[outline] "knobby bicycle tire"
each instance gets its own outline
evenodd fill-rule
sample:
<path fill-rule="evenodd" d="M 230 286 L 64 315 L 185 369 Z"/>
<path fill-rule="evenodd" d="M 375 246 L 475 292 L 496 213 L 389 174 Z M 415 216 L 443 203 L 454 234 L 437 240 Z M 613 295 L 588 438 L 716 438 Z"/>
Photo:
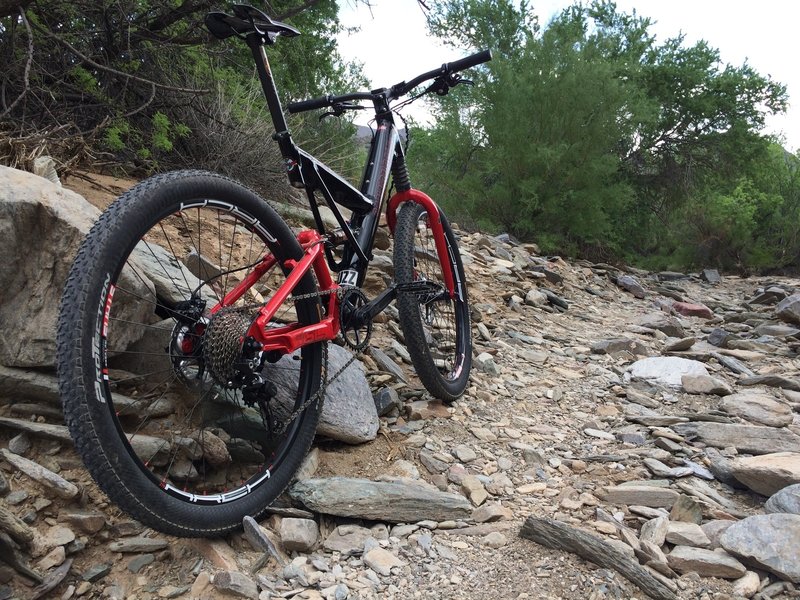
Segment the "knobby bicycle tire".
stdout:
<path fill-rule="evenodd" d="M 321 401 L 314 402 L 291 423 L 283 435 L 272 435 L 271 400 L 284 393 L 283 415 L 304 402 L 319 390 L 323 366 L 323 345 L 317 342 L 262 368 L 275 375 L 277 395 L 247 405 L 241 392 L 227 389 L 212 366 L 214 348 L 200 348 L 215 320 L 202 316 L 191 331 L 175 317 L 182 305 L 168 283 L 188 297 L 220 298 L 248 269 L 224 273 L 235 259 L 245 264 L 248 234 L 252 260 L 254 246 L 261 244 L 282 263 L 287 259 L 300 259 L 303 251 L 289 228 L 268 204 L 252 191 L 225 177 L 201 171 L 180 171 L 148 178 L 115 201 L 103 214 L 81 245 L 63 291 L 57 334 L 59 383 L 66 421 L 77 450 L 97 484 L 115 504 L 142 523 L 166 533 L 186 537 L 216 537 L 238 529 L 246 514 L 257 518 L 288 485 L 312 443 L 321 410 Z M 320 321 L 319 298 L 309 298 L 287 302 L 285 323 L 293 319 L 304 325 Z M 195 244 L 193 217 L 197 212 L 197 256 L 193 262 L 202 291 L 190 294 L 189 268 L 177 263 L 190 260 L 173 249 L 177 242 Z M 139 359 L 150 368 L 150 359 L 164 365 L 169 377 L 156 386 L 157 375 L 124 370 Z M 170 346 L 145 352 L 130 351 L 161 326 Z M 218 267 L 209 266 L 217 244 L 204 243 L 203 232 L 216 224 L 219 238 Z M 294 290 L 295 295 L 314 294 L 318 289 L 313 275 L 308 273 Z M 170 417 L 151 416 L 166 399 L 176 407 Z M 226 317 L 246 328 L 249 307 L 241 318 L 234 312 Z M 247 299 L 260 305 L 267 300 L 254 290 Z M 149 432 L 150 449 L 144 454 L 141 432 Z M 127 386 L 131 381 L 143 387 L 134 396 Z M 219 326 L 217 335 L 224 347 L 225 328 Z M 148 250 L 155 260 L 144 270 Z M 202 270 L 215 268 L 222 273 L 212 276 Z M 275 280 L 287 275 L 278 267 Z M 132 321 L 147 333 L 137 334 Z M 160 277 L 158 265 L 169 278 Z"/>
<path fill-rule="evenodd" d="M 427 225 L 427 214 L 424 208 L 416 203 L 405 202 L 398 212 L 394 243 L 394 257 L 395 277 L 398 285 L 424 281 L 433 283 L 440 292 L 435 298 L 425 298 L 415 292 L 399 291 L 397 300 L 401 329 L 416 372 L 426 389 L 434 396 L 446 402 L 453 401 L 462 395 L 467 385 L 472 362 L 472 347 L 466 279 L 456 238 L 444 214 L 440 214 L 447 244 L 451 268 L 456 280 L 456 297 L 452 299 L 446 296 L 439 257 L 436 252 L 431 230 Z"/>

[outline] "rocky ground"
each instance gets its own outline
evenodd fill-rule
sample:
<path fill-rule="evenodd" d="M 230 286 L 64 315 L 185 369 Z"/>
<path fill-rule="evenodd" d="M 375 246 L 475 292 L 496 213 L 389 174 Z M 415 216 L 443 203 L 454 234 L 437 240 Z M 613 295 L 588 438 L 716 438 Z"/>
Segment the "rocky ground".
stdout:
<path fill-rule="evenodd" d="M 405 354 L 393 307 L 377 325 L 371 349 L 362 359 L 374 400 L 354 422 L 380 418 L 378 431 L 362 428 L 360 445 L 320 437 L 290 493 L 264 522 L 245 521 L 243 533 L 220 540 L 180 540 L 146 529 L 109 505 L 83 469 L 64 430 L 50 370 L 0 366 L 0 560 L 0 598 L 565 598 L 790 598 L 800 596 L 800 304 L 799 280 L 674 273 L 653 273 L 541 256 L 534 245 L 517 244 L 503 236 L 460 234 L 473 311 L 474 368 L 467 394 L 448 408 L 423 393 Z M 382 253 L 377 270 L 391 277 L 389 253 Z"/>

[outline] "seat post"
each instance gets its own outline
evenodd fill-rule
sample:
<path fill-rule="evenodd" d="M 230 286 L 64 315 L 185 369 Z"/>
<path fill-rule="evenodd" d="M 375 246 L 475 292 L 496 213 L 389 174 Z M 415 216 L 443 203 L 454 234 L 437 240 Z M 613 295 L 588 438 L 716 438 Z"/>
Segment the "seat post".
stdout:
<path fill-rule="evenodd" d="M 276 132 L 274 136 L 279 145 L 282 155 L 285 159 L 298 160 L 297 152 L 289 134 L 288 127 L 272 74 L 264 45 L 264 36 L 254 32 L 247 35 L 247 41 L 255 61 L 258 74 Z"/>

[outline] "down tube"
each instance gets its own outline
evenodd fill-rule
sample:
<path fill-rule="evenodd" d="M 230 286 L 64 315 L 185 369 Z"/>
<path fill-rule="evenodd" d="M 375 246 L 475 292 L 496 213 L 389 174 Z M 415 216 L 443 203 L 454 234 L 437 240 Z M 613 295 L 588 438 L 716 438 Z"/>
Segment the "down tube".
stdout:
<path fill-rule="evenodd" d="M 370 148 L 370 152 L 361 187 L 361 192 L 374 202 L 370 212 L 358 217 L 354 216 L 353 225 L 360 228 L 357 240 L 365 255 L 371 257 L 372 249 L 383 206 L 383 201 L 391 170 L 395 149 L 399 141 L 399 137 L 395 126 L 390 122 L 383 121 L 378 124 L 375 136 Z M 350 262 L 350 270 L 358 271 L 358 284 L 362 285 L 367 265 L 362 265 L 355 255 Z"/>

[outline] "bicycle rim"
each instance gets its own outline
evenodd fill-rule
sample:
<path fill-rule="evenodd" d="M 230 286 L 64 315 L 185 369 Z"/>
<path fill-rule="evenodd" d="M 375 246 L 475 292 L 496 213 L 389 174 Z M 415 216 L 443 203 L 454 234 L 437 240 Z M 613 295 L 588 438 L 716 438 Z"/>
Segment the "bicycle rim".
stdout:
<path fill-rule="evenodd" d="M 268 481 L 290 452 L 302 420 L 293 421 L 283 434 L 275 433 L 291 410 L 310 396 L 317 374 L 311 364 L 316 349 L 309 346 L 291 356 L 274 357 L 256 369 L 274 388 L 255 395 L 245 393 L 243 386 L 235 381 L 236 361 L 241 341 L 258 309 L 285 280 L 283 271 L 275 266 L 234 304 L 212 315 L 211 309 L 235 287 L 264 255 L 275 250 L 271 234 L 256 216 L 223 201 L 203 199 L 170 207 L 153 218 L 121 264 L 108 288 L 102 331 L 97 332 L 96 346 L 104 346 L 103 382 L 97 394 L 106 400 L 123 446 L 152 483 L 175 498 L 196 505 L 221 505 L 243 498 Z M 305 308 L 288 301 L 273 320 L 274 327 L 304 319 Z"/>

